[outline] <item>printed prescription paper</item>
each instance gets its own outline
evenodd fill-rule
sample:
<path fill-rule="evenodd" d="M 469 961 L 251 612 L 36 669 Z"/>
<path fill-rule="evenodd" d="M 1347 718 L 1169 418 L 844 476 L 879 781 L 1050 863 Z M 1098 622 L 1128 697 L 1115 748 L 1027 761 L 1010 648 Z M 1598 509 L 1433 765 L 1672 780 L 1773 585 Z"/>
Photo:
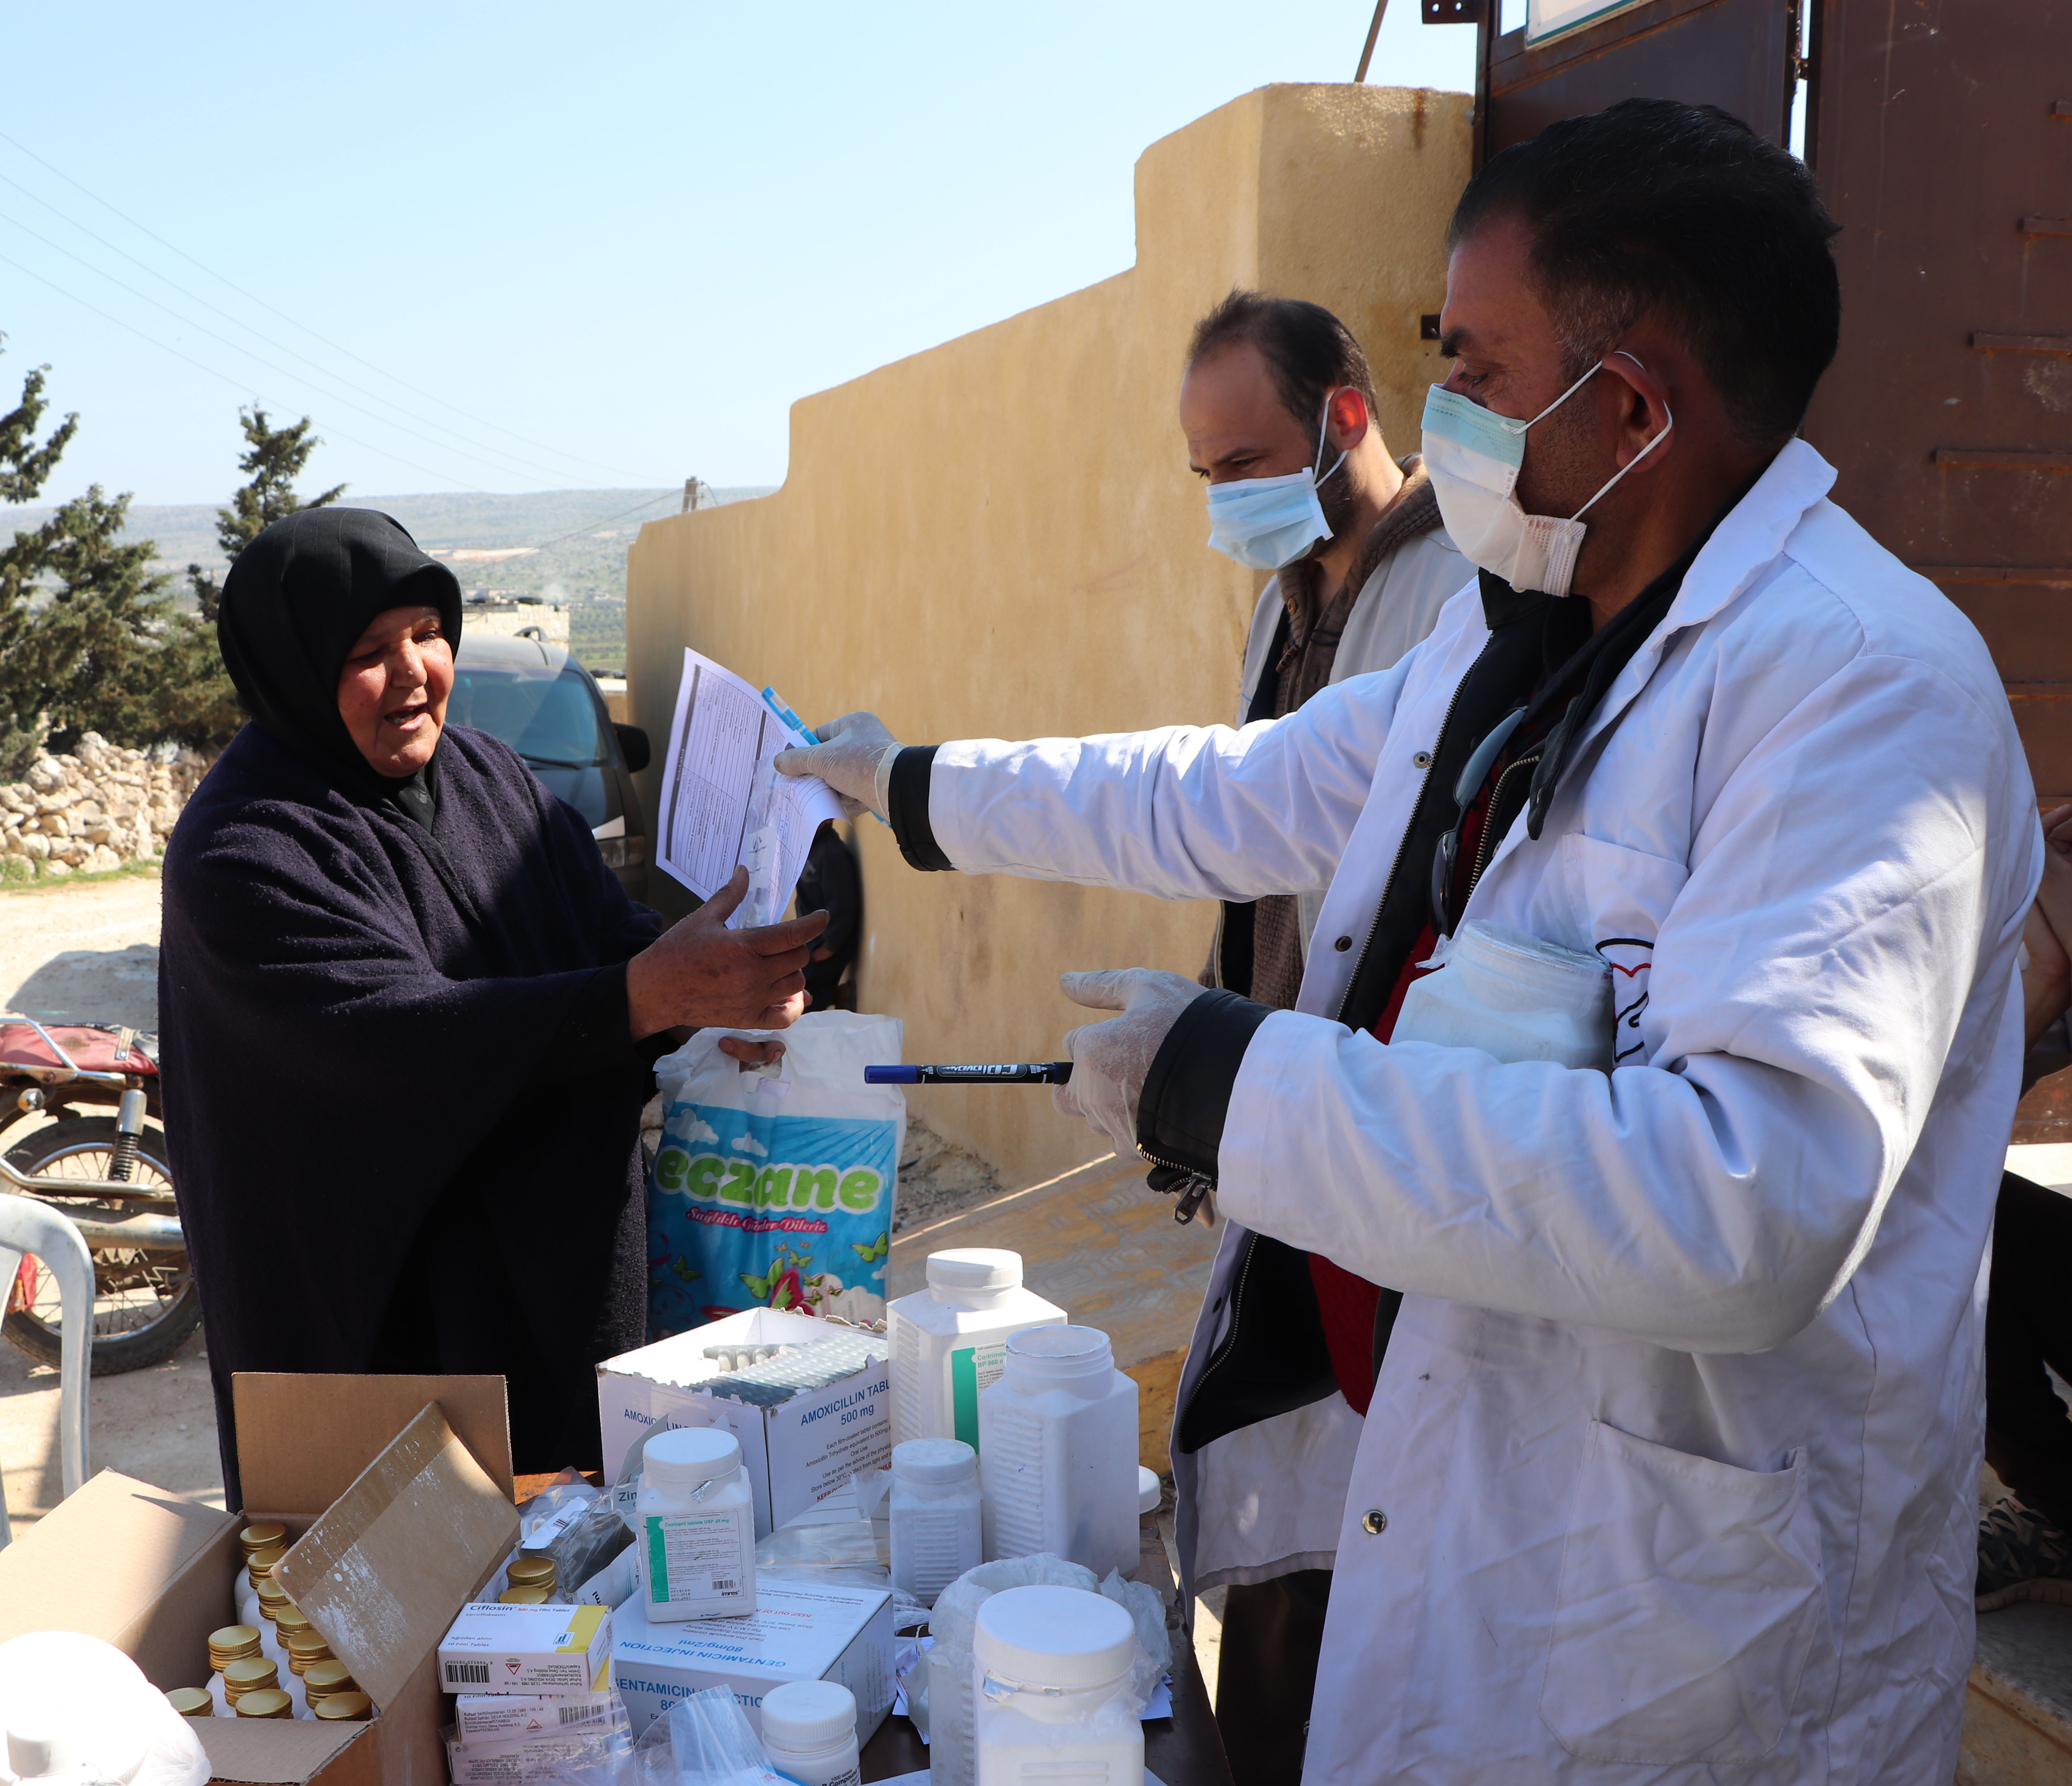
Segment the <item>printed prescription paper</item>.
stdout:
<path fill-rule="evenodd" d="M 750 868 L 750 893 L 730 921 L 730 926 L 776 922 L 794 892 L 814 836 L 822 823 L 844 817 L 838 801 L 823 781 L 777 774 L 771 763 L 779 751 L 816 741 L 782 721 L 755 688 L 730 671 L 687 647 L 664 769 L 658 859 L 661 866 L 701 898 L 709 898 L 728 882 L 738 865 Z"/>

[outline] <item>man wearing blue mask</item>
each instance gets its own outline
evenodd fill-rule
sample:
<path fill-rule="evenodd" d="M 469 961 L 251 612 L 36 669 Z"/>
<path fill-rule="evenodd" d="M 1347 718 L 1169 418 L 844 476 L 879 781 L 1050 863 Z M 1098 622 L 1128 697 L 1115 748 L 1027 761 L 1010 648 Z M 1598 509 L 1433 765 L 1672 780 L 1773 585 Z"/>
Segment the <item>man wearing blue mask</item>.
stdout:
<path fill-rule="evenodd" d="M 1281 718 L 1347 678 L 1388 670 L 1431 631 L 1442 607 L 1474 574 L 1445 532 L 1434 490 L 1419 455 L 1393 458 L 1375 419 L 1372 374 L 1357 339 L 1335 314 L 1314 302 L 1240 289 L 1232 292 L 1198 322 L 1190 343 L 1178 409 L 1193 470 L 1205 480 L 1211 547 L 1252 569 L 1273 571 L 1257 601 L 1244 659 L 1236 724 Z M 1305 1567 L 1223 1584 L 1217 1716 L 1235 1786 L 1295 1786 L 1331 1583 L 1328 1568 Z M 1203 983 L 1236 992 L 1272 1010 L 1295 1006 L 1321 893 L 1224 901 Z M 1326 1336 L 1355 1361 L 1369 1354 L 1375 1290 L 1313 1254 L 1321 1306 L 1344 1312 Z M 1365 1414 L 1368 1373 L 1355 1369 L 1349 1406 Z"/>
<path fill-rule="evenodd" d="M 1445 531 L 1434 491 L 1419 454 L 1395 460 L 1376 422 L 1372 376 L 1358 340 L 1330 310 L 1305 301 L 1235 289 L 1195 326 L 1178 402 L 1192 469 L 1206 481 L 1211 546 L 1249 568 L 1274 572 L 1256 603 L 1244 660 L 1236 723 L 1285 716 L 1327 685 L 1389 668 L 1430 632 L 1442 606 L 1474 574 Z M 1276 895 L 1225 906 L 1207 979 L 1278 1009 L 1293 1005 L 1318 898 Z"/>
<path fill-rule="evenodd" d="M 1060 1106 L 1157 1163 L 1153 1185 L 1215 1181 L 1227 1223 L 1180 1392 L 1174 1443 L 1182 1571 L 1193 1586 L 1330 1563 L 1334 1571 L 1303 1777 L 1312 1786 L 1395 1781 L 1942 1786 L 1955 1770 L 1972 1644 L 1973 1533 L 1981 1444 L 1982 1272 L 2024 1045 L 2015 963 L 2042 861 L 2033 790 L 1998 674 L 1971 624 L 1827 499 L 1834 470 L 1796 433 L 1840 332 L 1831 222 L 1803 165 L 1714 109 L 1633 99 L 1506 150 L 1476 173 L 1453 216 L 1443 335 L 1454 369 L 1427 405 L 1424 454 L 1452 537 L 1482 573 L 1394 670 L 1331 688 L 1287 718 L 1243 728 L 903 749 L 864 714 L 781 762 L 887 812 L 911 863 L 1227 899 L 1327 888 L 1296 1009 L 1279 1012 L 1148 969 L 1067 976 L 1071 996 L 1121 1014 L 1072 1032 Z M 1366 1422 L 1351 1416 L 1313 1254 L 1377 1286 Z"/>

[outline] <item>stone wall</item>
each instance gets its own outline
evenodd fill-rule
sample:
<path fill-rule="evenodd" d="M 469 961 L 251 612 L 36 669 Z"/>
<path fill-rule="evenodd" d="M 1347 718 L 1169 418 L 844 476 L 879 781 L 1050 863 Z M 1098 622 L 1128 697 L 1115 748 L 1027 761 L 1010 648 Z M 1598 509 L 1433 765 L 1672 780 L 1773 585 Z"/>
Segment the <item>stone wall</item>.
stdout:
<path fill-rule="evenodd" d="M 117 748 L 91 732 L 80 737 L 73 753 L 38 760 L 23 782 L 0 786 L 0 881 L 18 881 L 105 871 L 158 856 L 187 799 L 209 767 L 212 757 L 162 744 L 147 750 Z"/>

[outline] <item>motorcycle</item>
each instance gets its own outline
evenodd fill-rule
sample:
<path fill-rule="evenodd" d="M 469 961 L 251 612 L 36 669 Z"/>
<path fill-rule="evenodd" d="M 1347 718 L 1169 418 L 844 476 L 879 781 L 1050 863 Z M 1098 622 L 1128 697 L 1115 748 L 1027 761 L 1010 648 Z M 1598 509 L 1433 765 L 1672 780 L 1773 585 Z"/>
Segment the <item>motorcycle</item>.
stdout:
<path fill-rule="evenodd" d="M 130 1028 L 46 1024 L 0 1014 L 0 1191 L 31 1197 L 61 1212 L 80 1231 L 93 1260 L 97 1287 L 90 1368 L 96 1377 L 134 1370 L 165 1361 L 192 1334 L 202 1319 L 165 1148 L 159 1068 Z M 33 1361 L 58 1366 L 61 1326 L 57 1283 L 35 1258 L 23 1256 L 5 1287 L 0 1335 Z"/>

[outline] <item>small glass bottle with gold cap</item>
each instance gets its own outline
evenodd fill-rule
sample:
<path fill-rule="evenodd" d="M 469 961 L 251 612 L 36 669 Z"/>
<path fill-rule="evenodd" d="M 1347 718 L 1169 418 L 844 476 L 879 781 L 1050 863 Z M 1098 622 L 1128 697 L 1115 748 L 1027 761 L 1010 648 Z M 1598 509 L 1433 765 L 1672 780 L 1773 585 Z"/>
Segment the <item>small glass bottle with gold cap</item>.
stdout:
<path fill-rule="evenodd" d="M 246 1690 L 239 1698 L 236 1707 L 236 1716 L 244 1718 L 290 1718 L 293 1715 L 292 1702 L 288 1694 L 276 1688 Z"/>
<path fill-rule="evenodd" d="M 250 1524 L 240 1532 L 237 1568 L 232 1583 L 233 1601 L 241 1623 L 259 1623 L 253 1599 L 254 1581 L 250 1573 L 250 1561 L 258 1552 L 284 1550 L 289 1541 L 286 1525 L 271 1521 Z"/>
<path fill-rule="evenodd" d="M 226 1693 L 233 1707 L 240 1708 L 244 1697 L 253 1692 L 279 1689 L 278 1665 L 264 1656 L 253 1656 L 231 1662 L 222 1672 Z"/>
<path fill-rule="evenodd" d="M 208 1640 L 208 1656 L 212 1675 L 208 1687 L 215 1705 L 215 1716 L 232 1716 L 233 1709 L 224 1677 L 224 1670 L 232 1663 L 261 1656 L 261 1632 L 249 1625 L 240 1624 L 220 1628 L 211 1632 Z"/>
<path fill-rule="evenodd" d="M 353 1679 L 349 1669 L 343 1663 L 335 1660 L 314 1664 L 306 1669 L 302 1678 L 306 1698 L 313 1710 L 321 1710 L 321 1702 L 334 1694 L 358 1691 L 357 1684 Z"/>
<path fill-rule="evenodd" d="M 551 1558 L 542 1556 L 521 1555 L 510 1564 L 506 1573 L 509 1587 L 538 1587 L 545 1589 L 551 1597 L 557 1584 L 555 1565 Z"/>

